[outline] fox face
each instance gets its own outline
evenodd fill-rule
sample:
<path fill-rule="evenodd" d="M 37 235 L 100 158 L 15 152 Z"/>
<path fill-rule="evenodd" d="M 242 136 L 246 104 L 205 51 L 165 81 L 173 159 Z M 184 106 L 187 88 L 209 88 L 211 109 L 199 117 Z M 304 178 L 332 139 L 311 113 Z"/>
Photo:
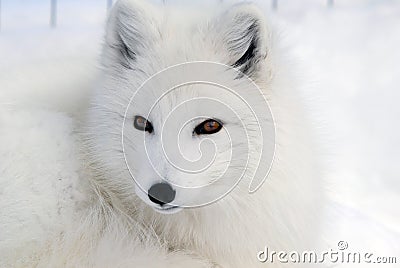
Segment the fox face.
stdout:
<path fill-rule="evenodd" d="M 257 85 L 265 83 L 263 74 L 267 69 L 266 62 L 268 42 L 267 28 L 259 11 L 252 5 L 244 4 L 207 16 L 199 16 L 194 13 L 173 14 L 172 10 L 163 10 L 138 1 L 118 1 L 112 11 L 109 19 L 103 54 L 103 74 L 99 91 L 94 93 L 93 104 L 89 117 L 91 138 L 88 142 L 93 163 L 100 174 L 96 182 L 111 195 L 129 205 L 131 196 L 135 196 L 158 212 L 165 214 L 174 213 L 186 208 L 204 206 L 225 197 L 243 179 L 250 179 L 255 176 L 265 148 L 269 153 L 262 173 L 266 174 L 273 156 L 274 134 L 272 115 L 263 93 Z M 179 16 L 187 16 L 184 20 Z M 178 21 L 185 21 L 184 25 Z"/>

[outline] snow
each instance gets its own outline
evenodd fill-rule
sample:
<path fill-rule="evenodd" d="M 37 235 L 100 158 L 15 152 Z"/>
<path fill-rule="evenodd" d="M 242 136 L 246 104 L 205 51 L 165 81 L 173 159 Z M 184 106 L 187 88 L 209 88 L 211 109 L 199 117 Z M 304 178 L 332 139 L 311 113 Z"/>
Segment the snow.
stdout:
<path fill-rule="evenodd" d="M 276 15 L 289 31 L 291 42 L 295 43 L 295 52 L 309 70 L 316 90 L 312 93 L 322 99 L 318 109 L 319 117 L 323 119 L 331 141 L 331 149 L 334 154 L 334 170 L 329 174 L 334 184 L 335 197 L 342 202 L 360 208 L 372 217 L 382 220 L 389 226 L 400 233 L 400 210 L 397 205 L 400 198 L 399 166 L 400 130 L 396 123 L 400 114 L 400 110 L 397 101 L 400 96 L 398 85 L 400 84 L 400 53 L 398 49 L 400 45 L 400 1 L 337 1 L 333 9 L 314 3 L 322 1 L 306 1 L 310 3 L 306 9 L 292 5 L 284 6 L 282 3 Z"/>
<path fill-rule="evenodd" d="M 283 34 L 293 46 L 295 53 L 302 63 L 302 67 L 309 75 L 310 86 L 306 93 L 316 97 L 315 118 L 321 119 L 324 133 L 329 141 L 328 150 L 332 155 L 329 170 L 330 193 L 346 213 L 332 220 L 335 230 L 331 236 L 343 235 L 353 248 L 366 248 L 388 254 L 398 254 L 400 250 L 398 246 L 400 239 L 400 190 L 399 171 L 400 127 L 396 124 L 400 115 L 400 109 L 398 104 L 400 77 L 400 1 L 335 1 L 335 8 L 328 8 L 325 1 L 308 1 L 280 1 L 279 9 L 271 14 L 285 30 Z"/>
<path fill-rule="evenodd" d="M 332 197 L 340 204 L 356 214 L 361 224 L 368 221 L 380 226 L 385 234 L 381 236 L 380 243 L 391 240 L 399 243 L 400 231 L 400 190 L 399 169 L 400 129 L 398 125 L 400 114 L 400 106 L 397 102 L 400 98 L 400 1 L 392 0 L 336 0 L 333 8 L 327 8 L 327 1 L 319 0 L 305 0 L 299 1 L 279 0 L 278 10 L 271 10 L 271 1 L 257 0 L 269 15 L 282 29 L 281 35 L 286 42 L 292 45 L 294 53 L 299 60 L 310 82 L 305 94 L 311 95 L 315 101 L 315 117 L 321 120 L 332 160 L 329 175 Z M 58 26 L 54 29 L 49 28 L 49 1 L 2 0 L 0 42 L 0 85 L 13 86 L 3 82 L 14 76 L 23 80 L 22 66 L 28 66 L 33 62 L 46 62 L 67 56 L 74 58 L 98 56 L 107 6 L 107 1 L 84 0 L 58 1 Z M 360 228 L 356 225 L 348 226 L 343 218 L 339 224 L 344 228 Z M 187 5 L 189 1 L 178 0 L 168 1 Z M 13 87 L 18 88 L 18 81 Z"/>

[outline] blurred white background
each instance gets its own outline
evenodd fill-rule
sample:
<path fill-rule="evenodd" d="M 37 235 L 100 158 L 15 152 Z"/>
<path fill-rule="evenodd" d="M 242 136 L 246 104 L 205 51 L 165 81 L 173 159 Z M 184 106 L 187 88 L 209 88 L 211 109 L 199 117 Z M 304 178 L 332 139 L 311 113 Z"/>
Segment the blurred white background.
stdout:
<path fill-rule="evenodd" d="M 324 132 L 330 159 L 329 168 L 330 191 L 333 198 L 346 209 L 349 217 L 356 217 L 358 221 L 352 228 L 343 218 L 337 227 L 370 230 L 371 225 L 378 226 L 382 232 L 381 243 L 400 244 L 400 125 L 400 12 L 400 0 L 335 0 L 333 7 L 328 7 L 326 0 L 305 0 L 299 1 L 279 0 L 277 9 L 273 11 L 271 0 L 256 0 L 279 27 L 282 39 L 291 46 L 300 63 L 307 83 L 306 94 L 312 97 L 315 118 L 319 121 Z M 50 29 L 50 0 L 1 0 L 0 59 L 0 91 L 17 88 L 25 70 L 35 62 L 45 62 L 68 57 L 76 58 L 95 57 L 99 55 L 108 0 L 57 0 L 57 26 Z M 166 1 L 189 5 L 196 1 L 168 0 Z M 16 77 L 13 83 L 4 83 L 6 77 Z M 207 1 L 196 0 L 206 7 Z"/>

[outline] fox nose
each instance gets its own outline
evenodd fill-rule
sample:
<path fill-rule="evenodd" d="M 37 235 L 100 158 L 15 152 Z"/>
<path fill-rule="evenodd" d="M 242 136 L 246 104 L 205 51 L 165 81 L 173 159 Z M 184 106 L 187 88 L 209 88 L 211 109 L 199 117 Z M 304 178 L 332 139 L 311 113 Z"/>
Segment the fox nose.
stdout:
<path fill-rule="evenodd" d="M 175 197 L 176 192 L 175 191 L 170 184 L 166 183 L 157 183 L 150 187 L 148 191 L 148 196 L 150 200 L 154 203 L 159 205 L 162 206 L 173 201 Z"/>

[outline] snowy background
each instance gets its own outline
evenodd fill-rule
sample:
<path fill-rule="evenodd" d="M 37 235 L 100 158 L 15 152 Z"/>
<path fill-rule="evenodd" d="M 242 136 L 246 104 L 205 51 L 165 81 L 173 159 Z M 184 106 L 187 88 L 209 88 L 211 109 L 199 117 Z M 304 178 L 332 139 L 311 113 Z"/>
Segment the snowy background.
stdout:
<path fill-rule="evenodd" d="M 328 8 L 325 0 L 304 0 L 300 1 L 278 0 L 278 10 L 271 10 L 271 0 L 257 0 L 280 29 L 280 33 L 285 42 L 291 45 L 305 73 L 308 82 L 307 93 L 314 97 L 318 120 L 322 121 L 328 143 L 332 169 L 329 173 L 332 197 L 346 208 L 347 217 L 357 218 L 351 226 L 347 218 L 338 220 L 338 228 L 353 230 L 363 228 L 368 231 L 373 224 L 380 230 L 372 242 L 381 244 L 388 249 L 387 254 L 393 254 L 393 244 L 400 244 L 400 125 L 400 5 L 400 0 L 336 0 L 333 8 Z M 28 84 L 29 76 L 38 76 L 32 69 L 33 64 L 43 64 L 67 57 L 71 59 L 93 58 L 99 54 L 104 23 L 107 12 L 107 0 L 58 0 L 58 10 L 57 27 L 52 30 L 49 26 L 50 1 L 38 0 L 1 0 L 0 59 L 0 98 L 3 90 L 19 91 Z M 168 1 L 186 4 L 190 1 Z M 45 73 L 41 73 L 44 79 L 50 79 Z"/>

